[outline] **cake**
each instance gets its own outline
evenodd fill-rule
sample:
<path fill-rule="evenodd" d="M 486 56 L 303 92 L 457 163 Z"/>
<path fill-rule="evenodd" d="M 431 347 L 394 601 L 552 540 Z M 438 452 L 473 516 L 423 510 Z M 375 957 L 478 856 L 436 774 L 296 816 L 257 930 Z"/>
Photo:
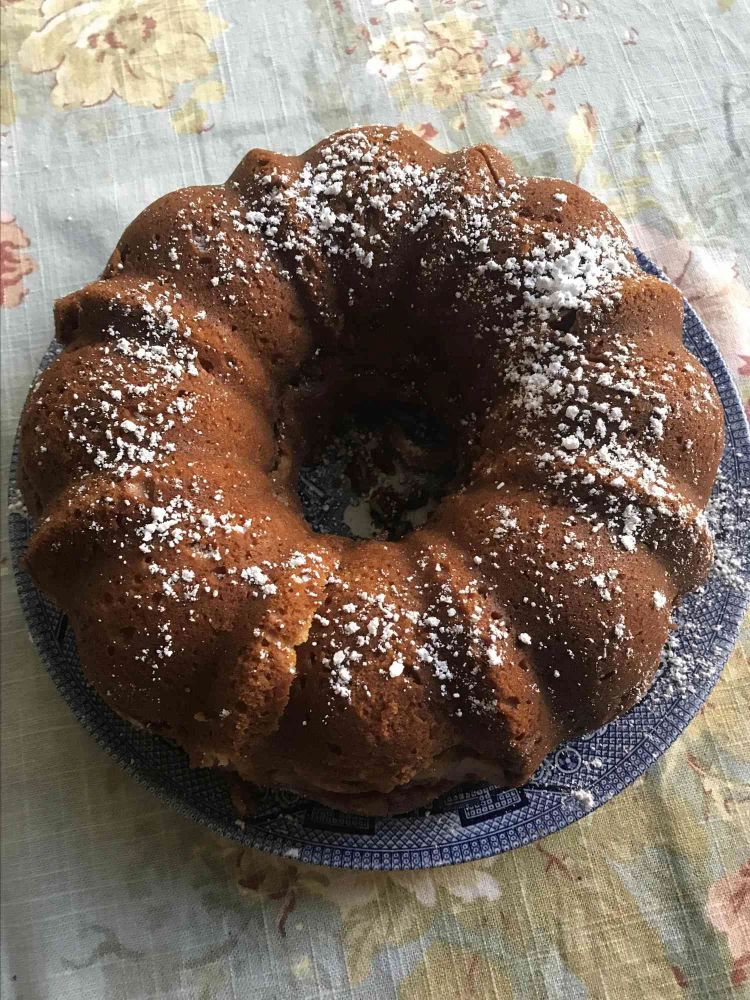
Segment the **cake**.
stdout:
<path fill-rule="evenodd" d="M 464 781 L 520 786 L 562 741 L 595 730 L 632 706 L 649 689 L 679 600 L 705 578 L 713 548 L 704 513 L 723 447 L 722 407 L 706 370 L 681 344 L 683 302 L 674 287 L 642 272 L 621 225 L 602 203 L 570 182 L 517 176 L 509 160 L 488 145 L 440 153 L 403 128 L 372 126 L 338 131 L 299 157 L 252 149 L 224 185 L 180 189 L 151 204 L 125 231 L 100 279 L 56 302 L 59 354 L 33 385 L 22 418 L 19 478 L 35 527 L 25 559 L 36 584 L 69 617 L 86 679 L 115 713 L 182 746 L 195 766 L 215 767 L 249 785 L 284 787 L 336 808 L 375 815 L 407 811 Z M 441 469 L 440 492 L 427 516 L 411 525 L 395 491 L 369 490 L 392 514 L 389 537 L 358 538 L 316 530 L 303 511 L 298 479 L 335 437 L 343 419 L 364 409 L 387 421 L 398 412 L 417 412 L 442 429 L 439 446 L 391 428 L 375 451 L 362 448 L 357 476 Z"/>

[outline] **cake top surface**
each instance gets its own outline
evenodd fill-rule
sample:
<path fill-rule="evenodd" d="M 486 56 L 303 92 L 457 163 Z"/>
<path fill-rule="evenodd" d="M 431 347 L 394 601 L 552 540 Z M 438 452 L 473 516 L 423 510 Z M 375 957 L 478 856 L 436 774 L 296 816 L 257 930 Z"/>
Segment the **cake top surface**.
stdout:
<path fill-rule="evenodd" d="M 714 417 L 717 405 L 707 375 L 681 348 L 678 295 L 655 296 L 656 280 L 642 275 L 620 226 L 603 208 L 565 181 L 518 178 L 504 159 L 483 149 L 440 155 L 401 130 L 378 127 L 335 134 L 301 158 L 253 152 L 224 187 L 182 191 L 164 200 L 160 214 L 130 228 L 101 285 L 109 318 L 101 341 L 89 344 L 63 412 L 68 447 L 84 457 L 86 472 L 73 486 L 69 504 L 85 494 L 90 515 L 88 530 L 101 539 L 111 530 L 111 506 L 120 506 L 117 525 L 147 564 L 148 578 L 136 585 L 124 562 L 115 584 L 134 590 L 127 599 L 158 611 L 158 633 L 142 649 L 156 676 L 176 652 L 177 636 L 203 609 L 235 592 L 257 602 L 249 628 L 279 650 L 285 645 L 283 603 L 292 592 L 308 594 L 310 608 L 296 611 L 312 629 L 330 679 L 331 704 L 352 699 L 352 685 L 369 659 L 386 685 L 413 685 L 415 671 L 427 670 L 454 717 L 497 707 L 481 678 L 456 688 L 453 663 L 470 651 L 496 669 L 519 647 L 539 651 L 559 644 L 571 662 L 580 657 L 580 644 L 558 639 L 567 595 L 582 589 L 593 635 L 604 634 L 604 648 L 629 639 L 622 580 L 675 531 L 705 533 L 699 470 L 690 456 L 702 418 Z M 396 286 L 407 246 L 416 282 L 439 298 L 437 323 L 457 327 L 455 352 L 481 350 L 463 417 L 478 453 L 468 479 L 406 543 L 340 540 L 301 529 L 272 487 L 260 489 L 249 515 L 243 498 L 252 479 L 246 461 L 218 472 L 216 458 L 194 439 L 211 439 L 209 411 L 245 404 L 255 376 L 242 354 L 232 370 L 218 373 L 206 362 L 208 344 L 239 341 L 232 314 L 263 316 L 302 297 L 317 329 L 338 330 L 374 301 L 372 289 Z M 532 597 L 518 593 L 508 614 L 495 610 L 511 567 L 533 573 Z M 357 570 L 359 557 L 384 567 L 400 545 L 414 560 L 400 579 Z M 667 620 L 676 595 L 653 583 L 645 598 Z M 279 375 L 262 359 L 263 375 L 280 401 Z M 687 426 L 679 461 L 671 442 Z M 471 530 L 457 527 L 458 510 L 471 519 Z M 238 441 L 226 438 L 227 457 L 238 455 Z M 275 656 L 268 644 L 256 653 L 261 661 Z M 376 362 L 378 330 L 369 328 Z M 249 422 L 262 420 L 255 400 Z M 367 546 L 367 556 L 352 555 L 354 546 Z M 382 353 L 395 349 L 389 334 Z"/>

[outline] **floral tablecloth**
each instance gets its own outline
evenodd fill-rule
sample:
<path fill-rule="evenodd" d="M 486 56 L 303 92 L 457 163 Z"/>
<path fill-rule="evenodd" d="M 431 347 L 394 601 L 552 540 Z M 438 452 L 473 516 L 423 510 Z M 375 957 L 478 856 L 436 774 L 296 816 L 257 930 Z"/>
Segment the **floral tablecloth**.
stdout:
<path fill-rule="evenodd" d="M 334 129 L 356 122 L 402 122 L 445 149 L 484 140 L 498 143 L 523 170 L 579 180 L 619 213 L 635 240 L 685 292 L 717 340 L 745 400 L 750 392 L 749 183 L 750 10 L 739 0 L 667 0 L 659 4 L 594 0 L 2 0 L 2 399 L 3 498 L 12 438 L 23 398 L 51 332 L 51 301 L 97 274 L 124 225 L 150 200 L 179 185 L 221 180 L 251 145 L 297 152 Z M 750 995 L 750 671 L 740 645 L 701 714 L 648 775 L 600 811 L 535 845 L 489 861 L 416 874 L 335 872 L 274 859 L 232 845 L 177 816 L 113 765 L 74 721 L 42 669 L 23 624 L 5 549 L 2 567 L 2 847 L 2 995 L 10 1000 L 111 1000 L 249 998 L 562 998 L 566 1000 L 737 997 Z"/>

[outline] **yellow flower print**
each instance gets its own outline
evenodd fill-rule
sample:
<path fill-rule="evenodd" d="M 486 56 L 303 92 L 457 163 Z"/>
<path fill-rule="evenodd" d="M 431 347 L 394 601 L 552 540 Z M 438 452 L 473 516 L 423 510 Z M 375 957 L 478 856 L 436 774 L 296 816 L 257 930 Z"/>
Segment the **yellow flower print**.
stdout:
<path fill-rule="evenodd" d="M 507 971 L 499 960 L 489 958 L 478 949 L 441 941 L 433 941 L 427 946 L 422 959 L 399 985 L 398 1000 L 406 1000 L 410 998 L 436 996 L 435 985 L 440 984 L 440 995 L 455 1000 L 473 1000 L 480 997 L 491 997 L 497 1000 L 512 1000 L 514 993 Z"/>
<path fill-rule="evenodd" d="M 409 72 L 413 71 L 423 64 L 425 58 L 424 33 L 420 31 L 403 31 L 395 30 L 391 36 L 371 42 L 370 49 L 372 55 L 366 65 L 366 72 L 383 77 L 387 80 L 393 80 L 404 71 Z"/>
<path fill-rule="evenodd" d="M 0 0 L 0 126 L 10 126 L 15 122 L 17 109 L 16 97 L 13 90 L 11 64 L 15 62 L 22 43 L 41 22 L 41 17 L 39 0 Z"/>
<path fill-rule="evenodd" d="M 371 40 L 369 44 L 371 56 L 366 65 L 367 72 L 378 75 L 390 83 L 405 73 L 411 85 L 411 93 L 425 103 L 438 108 L 448 108 L 458 103 L 464 95 L 477 92 L 481 86 L 481 78 L 485 68 L 482 52 L 486 45 L 486 38 L 475 26 L 475 17 L 453 13 L 440 20 L 430 20 L 412 29 L 394 29 L 391 34 L 383 38 Z"/>
<path fill-rule="evenodd" d="M 458 54 L 464 54 L 472 50 L 479 51 L 485 48 L 487 44 L 487 38 L 475 27 L 475 20 L 474 16 L 458 13 L 453 13 L 440 20 L 433 20 L 425 22 L 425 28 L 428 38 L 428 46 L 433 52 L 447 47 L 452 49 Z"/>
<path fill-rule="evenodd" d="M 487 43 L 486 37 L 476 29 L 474 17 L 458 13 L 453 13 L 440 20 L 432 20 L 425 22 L 427 60 L 417 70 L 413 77 L 414 93 L 420 100 L 437 108 L 448 108 L 458 104 L 465 95 L 475 93 L 481 89 L 482 75 L 485 69 L 483 51 Z"/>
<path fill-rule="evenodd" d="M 586 103 L 579 106 L 576 112 L 569 120 L 567 128 L 567 140 L 573 156 L 573 166 L 576 183 L 580 181 L 582 171 L 593 152 L 598 133 L 598 121 L 596 113 L 591 104 Z"/>
<path fill-rule="evenodd" d="M 343 914 L 347 915 L 355 910 L 376 902 L 379 896 L 395 887 L 405 891 L 414 902 L 426 908 L 437 906 L 441 892 L 460 903 L 469 903 L 480 899 L 495 902 L 501 897 L 502 890 L 500 885 L 490 872 L 490 862 L 478 862 L 473 864 L 452 868 L 439 868 L 415 871 L 365 872 L 342 870 L 328 873 L 325 880 L 309 887 L 313 891 L 323 896 L 337 905 Z M 399 922 L 393 913 L 394 925 Z"/>
<path fill-rule="evenodd" d="M 10 85 L 6 67 L 0 67 L 0 126 L 10 126 L 16 121 L 16 99 L 13 91 Z"/>
<path fill-rule="evenodd" d="M 177 110 L 171 113 L 170 118 L 173 129 L 178 134 L 198 134 L 209 130 L 208 114 L 202 104 L 207 103 L 214 103 L 219 101 L 224 97 L 225 87 L 221 81 L 210 79 L 197 84 L 194 88 L 185 104 Z"/>
<path fill-rule="evenodd" d="M 470 50 L 461 51 L 446 47 L 436 51 L 413 77 L 415 95 L 423 102 L 439 109 L 447 109 L 457 104 L 466 95 L 479 92 L 482 84 L 483 60 L 481 54 Z"/>
<path fill-rule="evenodd" d="M 55 72 L 55 85 L 51 94 L 53 104 L 62 110 L 102 104 L 115 94 L 131 105 L 161 107 L 170 103 L 179 84 L 206 76 L 214 68 L 216 57 L 209 43 L 226 28 L 225 22 L 207 11 L 202 0 L 45 0 L 42 6 L 43 24 L 26 39 L 19 52 L 19 63 L 28 73 Z"/>
<path fill-rule="evenodd" d="M 3 66 L 15 60 L 23 41 L 41 24 L 40 0 L 0 0 L 0 65 Z"/>
<path fill-rule="evenodd" d="M 478 113 L 497 135 L 525 122 L 524 110 L 536 106 L 548 111 L 554 110 L 555 87 L 548 85 L 573 67 L 585 65 L 585 57 L 577 50 L 553 49 L 535 27 L 516 31 L 503 43 L 493 34 L 495 27 L 485 18 L 465 10 L 453 10 L 436 19 L 432 6 L 429 17 L 418 0 L 371 0 L 373 5 L 386 7 L 390 22 L 389 35 L 372 35 L 371 25 L 383 25 L 383 18 L 375 18 L 355 28 L 353 43 L 345 48 L 349 56 L 359 52 L 363 39 L 370 52 L 365 71 L 383 79 L 404 111 L 416 103 L 440 110 L 454 109 L 448 125 L 453 130 L 464 131 L 470 118 Z"/>

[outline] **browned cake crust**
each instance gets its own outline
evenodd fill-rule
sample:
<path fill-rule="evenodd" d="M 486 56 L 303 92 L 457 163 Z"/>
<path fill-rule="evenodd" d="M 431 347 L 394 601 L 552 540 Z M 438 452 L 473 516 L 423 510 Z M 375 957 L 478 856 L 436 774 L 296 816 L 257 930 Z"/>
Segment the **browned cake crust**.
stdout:
<path fill-rule="evenodd" d="M 675 288 L 640 272 L 620 224 L 602 204 L 572 183 L 517 177 L 509 161 L 489 146 L 442 154 L 401 128 L 373 126 L 339 132 L 296 158 L 253 149 L 223 186 L 181 189 L 150 205 L 125 231 L 101 279 L 56 303 L 57 335 L 64 349 L 30 392 L 22 422 L 20 473 L 24 497 L 37 526 L 27 556 L 32 577 L 70 618 L 86 678 L 118 713 L 180 743 L 196 765 L 219 765 L 256 784 L 288 786 L 323 802 L 361 812 L 403 812 L 466 778 L 520 785 L 559 742 L 597 728 L 634 704 L 653 679 L 675 604 L 705 577 L 712 543 L 703 516 L 723 446 L 721 406 L 708 374 L 681 344 L 682 301 Z M 398 541 L 357 540 L 315 533 L 304 519 L 296 489 L 298 471 L 338 413 L 360 399 L 426 405 L 450 428 L 466 474 L 425 525 Z"/>

